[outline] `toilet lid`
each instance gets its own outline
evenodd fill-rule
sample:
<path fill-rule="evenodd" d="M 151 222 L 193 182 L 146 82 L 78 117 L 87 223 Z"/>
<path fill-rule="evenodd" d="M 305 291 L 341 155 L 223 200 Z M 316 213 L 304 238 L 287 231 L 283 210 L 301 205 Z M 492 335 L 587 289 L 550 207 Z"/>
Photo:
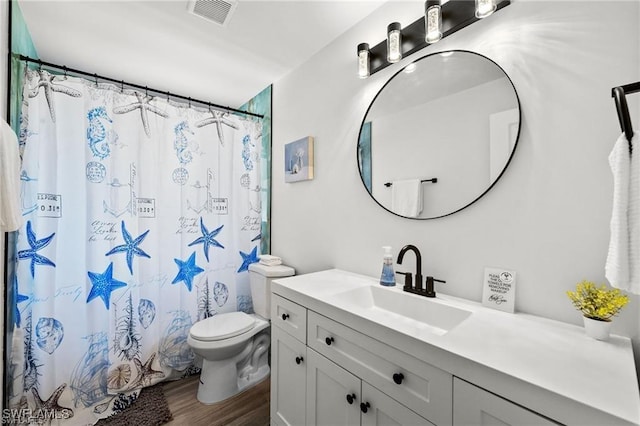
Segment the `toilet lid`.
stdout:
<path fill-rule="evenodd" d="M 225 339 L 233 337 L 243 333 L 253 328 L 255 322 L 255 318 L 243 312 L 233 312 L 231 313 L 218 314 L 198 322 L 191 327 L 190 334 L 194 339 L 205 341 L 212 341 Z"/>

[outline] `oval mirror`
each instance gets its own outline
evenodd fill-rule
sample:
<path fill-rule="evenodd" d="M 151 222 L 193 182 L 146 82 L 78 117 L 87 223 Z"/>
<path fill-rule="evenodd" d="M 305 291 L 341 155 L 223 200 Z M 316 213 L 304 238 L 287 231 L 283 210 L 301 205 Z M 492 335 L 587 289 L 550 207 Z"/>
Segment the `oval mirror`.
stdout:
<path fill-rule="evenodd" d="M 357 154 L 361 179 L 372 198 L 385 209 L 400 216 L 417 219 L 431 219 L 449 215 L 468 207 L 484 195 L 501 177 L 509 163 L 516 147 L 520 128 L 520 110 L 518 97 L 510 78 L 494 61 L 474 52 L 456 50 L 431 54 L 417 60 L 397 73 L 383 86 L 370 105 L 360 128 Z"/>

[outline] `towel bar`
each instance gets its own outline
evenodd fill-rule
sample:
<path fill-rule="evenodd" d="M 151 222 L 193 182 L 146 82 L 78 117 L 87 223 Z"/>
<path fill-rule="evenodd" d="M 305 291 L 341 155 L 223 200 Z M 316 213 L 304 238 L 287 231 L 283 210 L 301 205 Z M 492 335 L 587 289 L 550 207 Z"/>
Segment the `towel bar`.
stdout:
<path fill-rule="evenodd" d="M 429 182 L 433 183 L 437 183 L 438 179 L 436 178 L 430 178 L 432 179 L 427 179 L 421 180 L 421 183 Z M 392 186 L 392 182 L 388 182 L 384 183 L 384 186 L 388 187 Z"/>

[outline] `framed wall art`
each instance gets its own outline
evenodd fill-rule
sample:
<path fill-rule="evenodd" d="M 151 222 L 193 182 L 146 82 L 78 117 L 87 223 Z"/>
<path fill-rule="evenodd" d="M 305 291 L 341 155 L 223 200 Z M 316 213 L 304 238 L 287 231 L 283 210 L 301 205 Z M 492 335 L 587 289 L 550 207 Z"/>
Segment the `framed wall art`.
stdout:
<path fill-rule="evenodd" d="M 290 183 L 307 180 L 310 180 L 314 178 L 313 137 L 309 136 L 284 145 L 284 152 L 285 183 Z"/>

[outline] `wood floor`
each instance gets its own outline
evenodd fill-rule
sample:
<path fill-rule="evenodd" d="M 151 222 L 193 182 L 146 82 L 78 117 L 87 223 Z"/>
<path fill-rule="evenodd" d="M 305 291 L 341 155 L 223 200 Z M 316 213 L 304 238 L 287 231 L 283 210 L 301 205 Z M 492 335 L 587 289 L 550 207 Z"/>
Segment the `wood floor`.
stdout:
<path fill-rule="evenodd" d="M 269 412 L 270 382 L 268 378 L 255 386 L 225 401 L 211 405 L 206 405 L 199 402 L 196 397 L 199 376 L 195 375 L 188 378 L 164 384 L 164 392 L 174 419 L 166 425 L 173 426 L 196 426 L 200 425 L 215 426 L 266 426 L 270 425 Z"/>

